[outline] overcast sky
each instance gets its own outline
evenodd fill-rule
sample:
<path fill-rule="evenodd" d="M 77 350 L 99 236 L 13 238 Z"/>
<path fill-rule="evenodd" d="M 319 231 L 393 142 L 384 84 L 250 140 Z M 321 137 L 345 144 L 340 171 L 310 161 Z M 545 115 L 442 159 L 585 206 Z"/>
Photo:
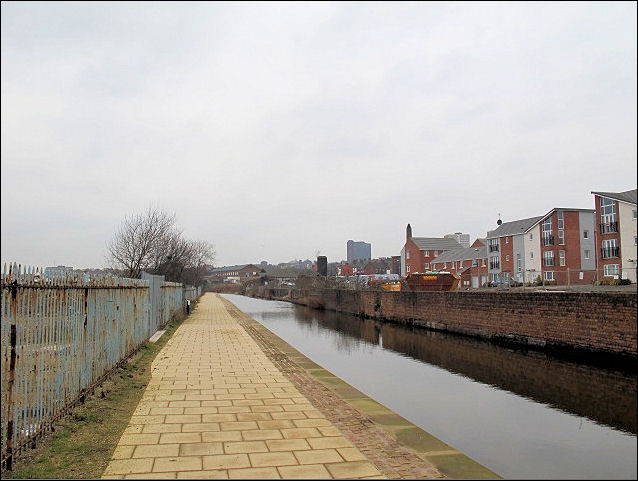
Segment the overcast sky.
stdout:
<path fill-rule="evenodd" d="M 593 208 L 592 190 L 621 191 L 636 188 L 637 3 L 139 3 L 51 3 L 1 2 L 1 260 L 33 265 L 105 266 L 105 244 L 124 217 L 154 204 L 175 215 L 187 238 L 210 240 L 217 248 L 217 265 L 313 258 L 318 250 L 331 262 L 345 258 L 347 239 L 370 241 L 373 257 L 399 255 L 408 221 L 417 237 L 438 237 L 457 230 L 478 237 L 495 227 L 499 213 L 504 221 L 541 215 L 554 207 Z"/>

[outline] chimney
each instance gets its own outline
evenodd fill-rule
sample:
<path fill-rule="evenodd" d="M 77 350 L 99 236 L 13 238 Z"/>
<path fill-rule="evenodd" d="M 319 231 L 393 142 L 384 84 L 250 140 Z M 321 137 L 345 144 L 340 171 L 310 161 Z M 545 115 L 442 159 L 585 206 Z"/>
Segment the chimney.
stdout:
<path fill-rule="evenodd" d="M 412 230 L 410 224 L 408 224 L 406 230 L 406 241 L 411 238 L 412 238 Z"/>

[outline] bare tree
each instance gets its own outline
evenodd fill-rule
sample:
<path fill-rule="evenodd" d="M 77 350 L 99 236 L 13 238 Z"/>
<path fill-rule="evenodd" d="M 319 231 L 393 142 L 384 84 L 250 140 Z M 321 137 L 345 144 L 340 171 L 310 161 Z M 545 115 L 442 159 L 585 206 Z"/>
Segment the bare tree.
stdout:
<path fill-rule="evenodd" d="M 157 252 L 162 249 L 167 237 L 174 228 L 175 215 L 168 214 L 155 207 L 149 207 L 145 212 L 128 216 L 124 220 L 120 225 L 114 236 L 107 244 L 108 257 L 115 267 L 124 269 L 128 277 L 140 278 L 142 270 L 152 268 L 157 256 Z"/>
<path fill-rule="evenodd" d="M 213 264 L 215 257 L 215 248 L 207 241 L 194 241 L 186 239 L 181 231 L 174 226 L 175 214 L 170 215 L 151 206 L 146 212 L 126 217 L 111 240 L 107 245 L 109 261 L 115 266 L 124 270 L 126 276 L 139 278 L 142 271 L 164 275 L 166 280 L 199 286 L 203 284 L 203 277 L 206 264 Z"/>

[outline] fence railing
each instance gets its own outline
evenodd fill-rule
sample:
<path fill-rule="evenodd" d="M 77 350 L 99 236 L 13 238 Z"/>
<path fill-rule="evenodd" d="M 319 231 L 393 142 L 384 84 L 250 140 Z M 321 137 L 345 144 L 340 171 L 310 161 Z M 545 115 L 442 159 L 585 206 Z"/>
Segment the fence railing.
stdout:
<path fill-rule="evenodd" d="M 177 283 L 157 282 L 160 292 L 161 309 L 156 312 L 152 310 L 151 281 L 107 276 L 92 279 L 83 274 L 67 274 L 56 277 L 45 277 L 39 269 L 23 268 L 14 264 L 3 270 L 1 281 L 2 292 L 1 353 L 2 358 L 1 379 L 1 451 L 3 469 L 10 469 L 14 457 L 41 435 L 78 400 L 99 383 L 116 366 L 134 352 L 161 326 L 182 310 L 182 285 Z"/>

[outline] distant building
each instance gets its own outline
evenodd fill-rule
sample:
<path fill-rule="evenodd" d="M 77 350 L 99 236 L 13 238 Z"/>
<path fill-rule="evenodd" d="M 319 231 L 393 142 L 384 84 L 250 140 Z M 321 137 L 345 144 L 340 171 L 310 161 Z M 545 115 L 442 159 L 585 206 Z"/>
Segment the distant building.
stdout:
<path fill-rule="evenodd" d="M 391 273 L 394 274 L 400 275 L 401 273 L 401 256 L 392 256 L 391 259 Z"/>
<path fill-rule="evenodd" d="M 352 276 L 354 275 L 354 271 L 352 266 L 348 264 L 345 264 L 339 268 L 338 273 L 339 276 Z"/>
<path fill-rule="evenodd" d="M 422 273 L 431 269 L 431 264 L 432 260 L 447 251 L 463 248 L 455 239 L 447 238 L 413 237 L 410 224 L 408 224 L 406 230 L 406 241 L 401 252 L 401 275 L 406 276 L 413 273 Z"/>
<path fill-rule="evenodd" d="M 326 277 L 328 273 L 328 269 L 327 258 L 326 256 L 318 256 L 317 259 L 317 271 L 320 276 Z"/>
<path fill-rule="evenodd" d="M 347 242 L 347 262 L 350 264 L 357 260 L 367 261 L 371 260 L 371 244 L 366 242 L 349 240 Z"/>
<path fill-rule="evenodd" d="M 593 192 L 595 203 L 595 247 L 598 270 L 598 277 L 626 278 L 636 283 L 636 269 L 638 264 L 637 247 L 638 242 L 637 231 L 637 189 L 623 192 Z"/>
<path fill-rule="evenodd" d="M 472 247 L 456 249 L 445 252 L 431 261 L 432 270 L 440 270 L 447 271 L 458 274 L 461 278 L 460 288 L 478 288 L 484 286 L 488 281 L 487 246 L 478 239 L 472 244 Z"/>
<path fill-rule="evenodd" d="M 226 282 L 237 282 L 248 279 L 258 277 L 262 269 L 252 264 L 245 265 L 226 266 L 213 269 L 210 275 L 205 277 L 210 284 Z"/>
<path fill-rule="evenodd" d="M 56 277 L 68 273 L 72 273 L 74 269 L 72 267 L 60 265 L 61 266 L 49 267 L 45 267 L 44 272 L 44 277 Z"/>
<path fill-rule="evenodd" d="M 457 241 L 461 246 L 465 248 L 469 248 L 470 246 L 470 235 L 468 234 L 464 234 L 460 232 L 457 232 L 453 234 L 448 234 L 444 235 L 444 238 L 451 238 Z"/>

